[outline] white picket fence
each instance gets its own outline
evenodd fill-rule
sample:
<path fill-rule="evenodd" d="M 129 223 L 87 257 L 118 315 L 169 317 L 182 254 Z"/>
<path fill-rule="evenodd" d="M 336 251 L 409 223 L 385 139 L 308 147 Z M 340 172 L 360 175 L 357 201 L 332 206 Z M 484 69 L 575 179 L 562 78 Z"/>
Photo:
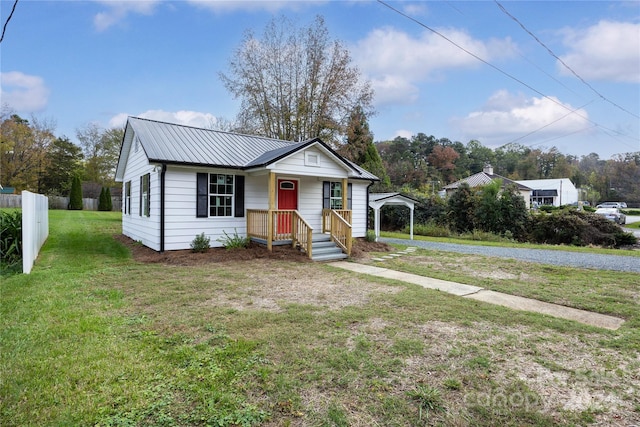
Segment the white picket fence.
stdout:
<path fill-rule="evenodd" d="M 47 238 L 49 233 L 48 204 L 48 198 L 42 195 L 33 193 L 26 191 L 22 191 L 22 247 L 23 269 L 23 274 L 29 274 L 34 264 L 40 250 Z"/>

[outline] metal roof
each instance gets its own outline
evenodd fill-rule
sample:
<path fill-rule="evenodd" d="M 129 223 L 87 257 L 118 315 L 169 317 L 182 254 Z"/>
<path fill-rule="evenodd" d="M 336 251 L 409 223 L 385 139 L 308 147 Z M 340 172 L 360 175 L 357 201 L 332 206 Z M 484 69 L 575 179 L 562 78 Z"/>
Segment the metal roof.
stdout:
<path fill-rule="evenodd" d="M 134 138 L 139 142 L 150 162 L 241 169 L 261 167 L 267 165 L 314 144 L 321 146 L 326 153 L 342 163 L 344 167 L 352 170 L 352 178 L 371 180 L 380 180 L 376 176 L 340 156 L 318 138 L 298 143 L 252 135 L 239 134 L 187 126 L 134 117 L 129 117 L 125 130 L 116 177 L 120 177 L 124 172 L 124 162 Z"/>
<path fill-rule="evenodd" d="M 523 191 L 531 190 L 531 188 L 517 182 L 501 176 L 494 174 L 488 174 L 484 172 L 480 172 L 460 180 L 448 185 L 443 187 L 445 189 L 457 189 L 461 184 L 466 183 L 472 188 L 486 185 L 490 183 L 496 179 L 501 179 L 503 182 L 503 186 L 511 185 L 512 184 L 516 185 L 519 190 L 525 190 Z"/>
<path fill-rule="evenodd" d="M 383 200 L 396 198 L 400 200 L 404 200 L 412 202 L 419 202 L 418 200 L 412 197 L 404 195 L 400 193 L 396 192 L 390 192 L 386 193 L 369 193 L 369 200 L 373 202 Z"/>

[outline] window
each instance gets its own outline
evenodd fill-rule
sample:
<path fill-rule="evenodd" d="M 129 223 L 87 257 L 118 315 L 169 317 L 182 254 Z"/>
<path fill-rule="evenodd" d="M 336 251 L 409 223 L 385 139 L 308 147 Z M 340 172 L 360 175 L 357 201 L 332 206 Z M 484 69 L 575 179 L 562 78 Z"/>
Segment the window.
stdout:
<path fill-rule="evenodd" d="M 313 152 L 305 152 L 305 165 L 308 166 L 320 167 L 320 157 L 319 153 Z"/>
<path fill-rule="evenodd" d="M 244 176 L 238 175 L 197 173 L 197 200 L 196 217 L 244 217 Z"/>
<path fill-rule="evenodd" d="M 330 209 L 342 209 L 342 182 L 330 182 L 330 194 L 329 198 L 330 202 Z"/>
<path fill-rule="evenodd" d="M 150 217 L 150 174 L 146 174 L 140 177 L 140 211 L 139 209 L 140 216 L 145 216 Z"/>
<path fill-rule="evenodd" d="M 209 177 L 210 181 L 209 188 L 209 216 L 218 217 L 231 217 L 233 212 L 234 175 L 218 174 L 210 174 Z"/>
<path fill-rule="evenodd" d="M 125 193 L 124 212 L 126 214 L 131 214 L 131 181 L 127 181 L 125 184 Z"/>
<path fill-rule="evenodd" d="M 328 209 L 343 209 L 342 202 L 342 197 L 343 193 L 342 182 L 337 182 L 323 181 L 323 208 Z M 346 209 L 351 209 L 352 188 L 352 184 L 348 182 L 347 195 L 347 205 Z"/>

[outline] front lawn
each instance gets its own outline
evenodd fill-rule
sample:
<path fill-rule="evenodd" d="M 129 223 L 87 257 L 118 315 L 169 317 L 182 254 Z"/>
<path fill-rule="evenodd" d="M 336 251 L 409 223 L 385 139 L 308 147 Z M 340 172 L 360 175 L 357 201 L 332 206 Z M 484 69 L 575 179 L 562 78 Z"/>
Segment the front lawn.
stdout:
<path fill-rule="evenodd" d="M 640 423 L 639 287 L 636 274 L 524 265 L 512 260 L 486 260 L 476 256 L 421 251 L 397 261 L 397 268 L 412 269 L 426 275 L 461 281 L 619 316 L 627 321 L 618 331 L 608 331 L 532 313 L 519 312 L 409 285 L 339 270 L 325 264 L 264 259 L 236 261 L 230 251 L 228 261 L 194 266 L 137 263 L 113 235 L 120 232 L 120 214 L 82 211 L 50 211 L 50 235 L 31 273 L 1 279 L 0 426 L 87 425 L 114 426 L 149 425 L 277 426 L 556 425 L 620 425 Z"/>

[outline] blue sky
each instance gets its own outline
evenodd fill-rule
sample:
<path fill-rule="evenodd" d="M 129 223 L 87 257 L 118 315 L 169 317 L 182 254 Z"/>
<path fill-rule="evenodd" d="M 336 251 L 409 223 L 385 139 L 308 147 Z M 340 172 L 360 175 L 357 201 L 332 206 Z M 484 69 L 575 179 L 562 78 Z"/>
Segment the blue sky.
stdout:
<path fill-rule="evenodd" d="M 129 115 L 203 126 L 219 118 L 234 119 L 240 105 L 223 86 L 218 74 L 227 71 L 228 61 L 249 28 L 259 35 L 270 18 L 285 15 L 301 25 L 309 25 L 317 14 L 324 16 L 331 36 L 344 42 L 363 75 L 374 86 L 377 115 L 369 121 L 376 141 L 422 133 L 465 143 L 475 138 L 492 149 L 511 142 L 545 150 L 555 146 L 563 153 L 580 156 L 595 152 L 604 160 L 618 153 L 640 152 L 640 2 L 552 1 L 472 1 L 387 2 L 391 6 L 424 24 L 428 29 L 375 1 L 276 1 L 226 2 L 199 0 L 167 1 L 46 1 L 20 0 L 0 46 L 1 102 L 26 118 L 31 115 L 56 121 L 56 133 L 77 141 L 76 130 L 94 121 L 105 127 L 122 126 Z M 15 0 L 1 0 L 1 22 L 5 22 Z"/>

